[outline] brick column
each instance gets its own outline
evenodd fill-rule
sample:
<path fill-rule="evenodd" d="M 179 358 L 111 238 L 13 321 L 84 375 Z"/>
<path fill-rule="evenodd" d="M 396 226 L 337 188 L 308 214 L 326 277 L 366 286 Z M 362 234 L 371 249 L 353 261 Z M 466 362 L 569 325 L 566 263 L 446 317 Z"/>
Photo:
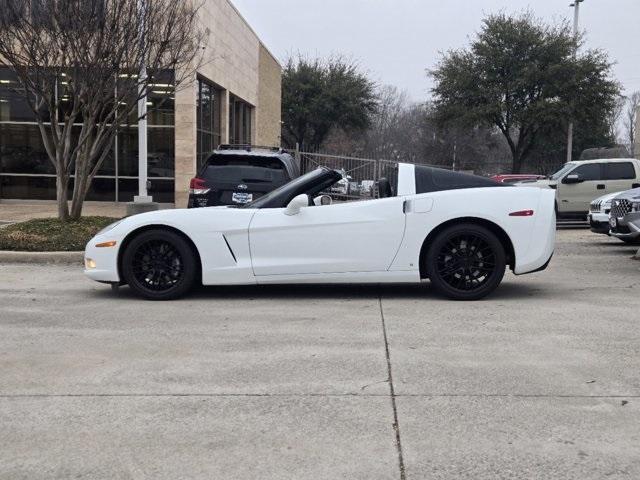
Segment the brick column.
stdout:
<path fill-rule="evenodd" d="M 175 208 L 186 208 L 187 204 L 190 179 L 196 175 L 197 130 L 196 115 L 197 83 L 195 82 L 183 86 L 176 92 L 175 100 Z"/>

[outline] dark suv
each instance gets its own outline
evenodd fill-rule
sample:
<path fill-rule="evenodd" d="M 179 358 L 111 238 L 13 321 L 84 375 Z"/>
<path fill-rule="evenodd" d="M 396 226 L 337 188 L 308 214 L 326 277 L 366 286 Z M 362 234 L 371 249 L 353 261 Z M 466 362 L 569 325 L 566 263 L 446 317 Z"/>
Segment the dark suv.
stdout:
<path fill-rule="evenodd" d="M 197 177 L 192 179 L 190 185 L 188 208 L 227 205 L 241 205 L 257 199 L 300 175 L 300 166 L 291 155 L 278 148 L 272 148 L 249 146 L 238 146 L 222 145 L 210 155 L 198 173 Z"/>

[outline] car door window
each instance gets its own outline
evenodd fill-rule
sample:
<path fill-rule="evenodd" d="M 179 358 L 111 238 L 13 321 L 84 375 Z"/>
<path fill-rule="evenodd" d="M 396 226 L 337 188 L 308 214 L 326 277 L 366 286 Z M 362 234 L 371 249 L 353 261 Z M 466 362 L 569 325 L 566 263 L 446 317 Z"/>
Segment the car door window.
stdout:
<path fill-rule="evenodd" d="M 585 181 L 597 181 L 603 179 L 601 164 L 588 164 L 582 165 L 578 167 L 569 173 L 571 175 L 579 175 Z"/>
<path fill-rule="evenodd" d="M 605 165 L 605 179 L 610 180 L 616 180 L 635 179 L 635 170 L 633 164 L 630 162 L 622 162 L 618 163 L 610 163 Z"/>

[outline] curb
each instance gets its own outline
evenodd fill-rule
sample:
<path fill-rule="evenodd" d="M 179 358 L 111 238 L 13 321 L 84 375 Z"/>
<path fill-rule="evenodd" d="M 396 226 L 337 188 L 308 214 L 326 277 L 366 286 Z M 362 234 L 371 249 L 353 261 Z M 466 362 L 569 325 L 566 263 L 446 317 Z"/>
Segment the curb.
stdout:
<path fill-rule="evenodd" d="M 82 265 L 84 257 L 84 252 L 80 251 L 68 252 L 39 252 L 17 251 L 0 251 L 0 263 L 35 264 L 57 264 L 78 265 Z"/>

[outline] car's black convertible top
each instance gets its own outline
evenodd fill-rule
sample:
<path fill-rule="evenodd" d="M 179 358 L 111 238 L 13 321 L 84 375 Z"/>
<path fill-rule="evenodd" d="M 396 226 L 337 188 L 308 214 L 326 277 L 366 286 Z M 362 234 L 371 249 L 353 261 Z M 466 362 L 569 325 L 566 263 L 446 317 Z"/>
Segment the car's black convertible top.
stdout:
<path fill-rule="evenodd" d="M 464 173 L 426 166 L 415 165 L 416 193 L 426 193 L 449 190 L 471 188 L 494 187 L 502 187 L 509 186 L 487 178 Z"/>

